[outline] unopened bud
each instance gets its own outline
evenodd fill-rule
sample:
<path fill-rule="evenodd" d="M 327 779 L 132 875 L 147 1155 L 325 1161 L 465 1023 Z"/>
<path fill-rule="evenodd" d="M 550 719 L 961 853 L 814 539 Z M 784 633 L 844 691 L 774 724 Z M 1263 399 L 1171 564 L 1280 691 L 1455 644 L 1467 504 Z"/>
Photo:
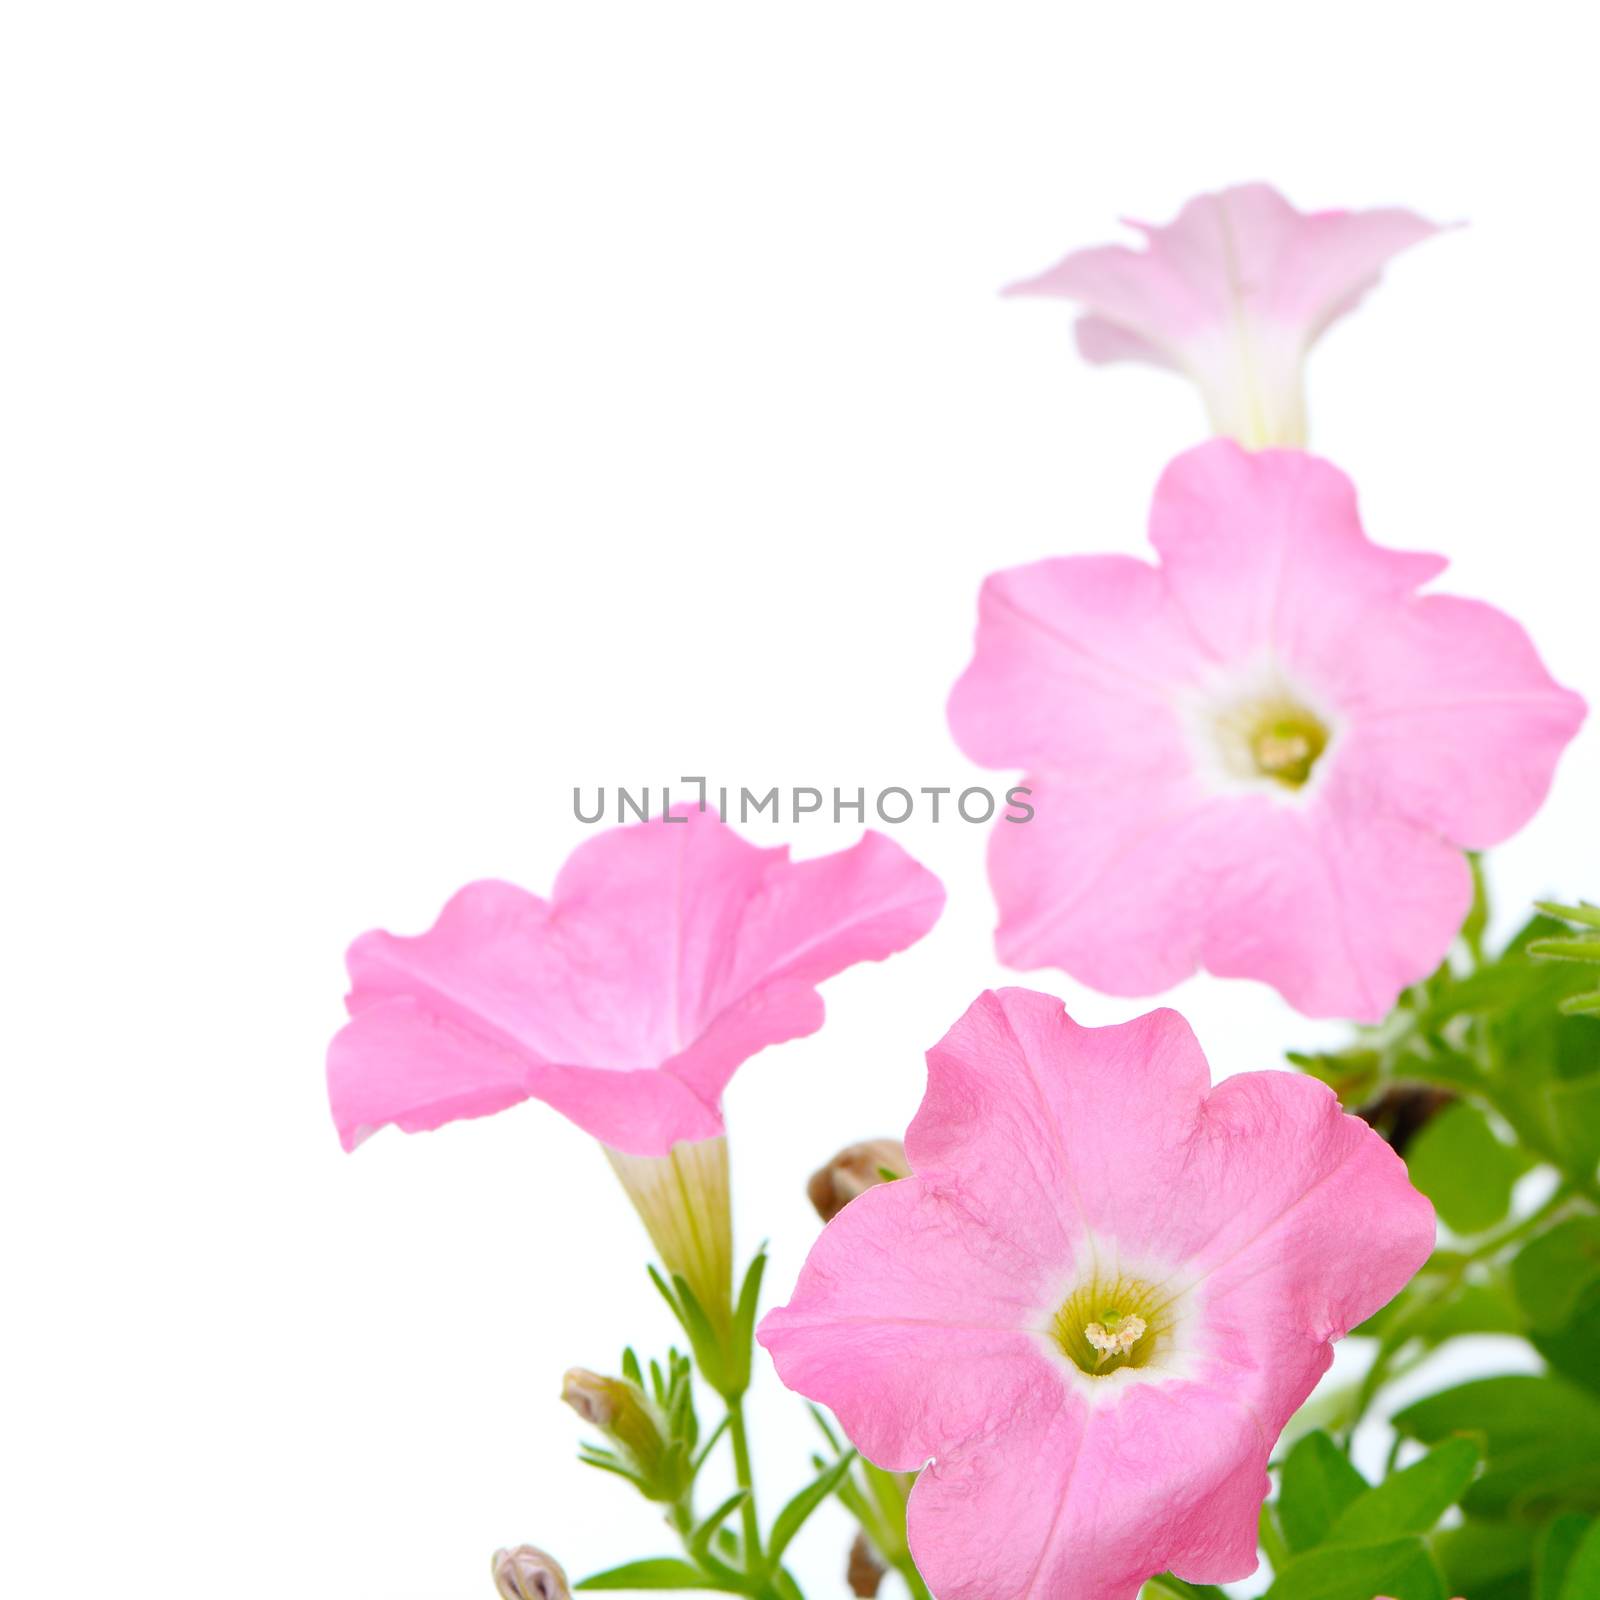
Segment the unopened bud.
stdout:
<path fill-rule="evenodd" d="M 823 1221 L 828 1222 L 853 1199 L 875 1185 L 908 1175 L 909 1167 L 902 1142 L 891 1139 L 872 1139 L 847 1146 L 808 1180 L 808 1195 Z"/>
<path fill-rule="evenodd" d="M 500 1549 L 493 1558 L 492 1571 L 497 1591 L 502 1600 L 573 1600 L 565 1571 L 552 1556 L 528 1544 L 511 1550 Z"/>
<path fill-rule="evenodd" d="M 618 1402 L 615 1391 L 623 1386 L 622 1380 L 607 1379 L 586 1369 L 572 1368 L 564 1375 L 561 1399 L 570 1406 L 588 1423 L 603 1430 L 609 1430 L 617 1414 Z"/>
<path fill-rule="evenodd" d="M 601 1431 L 617 1449 L 623 1463 L 645 1497 L 664 1502 L 676 1501 L 685 1490 L 693 1439 L 675 1441 L 667 1417 L 637 1384 L 625 1378 L 606 1377 L 582 1368 L 572 1368 L 564 1376 L 561 1398 L 584 1420 Z M 686 1362 L 680 1375 L 674 1367 L 675 1381 L 688 1382 Z M 693 1427 L 692 1407 L 685 1413 Z"/>
<path fill-rule="evenodd" d="M 862 1600 L 872 1600 L 878 1593 L 887 1569 L 864 1534 L 858 1534 L 851 1548 L 847 1569 L 847 1582 L 852 1594 Z"/>

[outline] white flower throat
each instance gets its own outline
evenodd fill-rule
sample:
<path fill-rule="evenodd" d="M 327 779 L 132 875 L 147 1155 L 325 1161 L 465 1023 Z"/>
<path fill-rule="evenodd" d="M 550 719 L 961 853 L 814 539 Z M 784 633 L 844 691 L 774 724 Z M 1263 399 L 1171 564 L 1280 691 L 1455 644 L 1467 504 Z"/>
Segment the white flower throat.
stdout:
<path fill-rule="evenodd" d="M 1199 769 L 1219 788 L 1265 792 L 1287 801 L 1302 795 L 1324 775 L 1329 752 L 1337 737 L 1337 720 L 1316 696 L 1297 683 L 1276 663 L 1268 661 L 1248 669 L 1231 671 L 1183 707 Z"/>

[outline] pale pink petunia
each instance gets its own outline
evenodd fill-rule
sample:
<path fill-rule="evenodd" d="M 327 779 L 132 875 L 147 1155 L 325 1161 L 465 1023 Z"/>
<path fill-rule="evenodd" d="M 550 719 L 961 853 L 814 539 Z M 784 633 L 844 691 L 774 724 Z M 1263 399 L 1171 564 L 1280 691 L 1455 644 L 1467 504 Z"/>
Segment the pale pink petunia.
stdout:
<path fill-rule="evenodd" d="M 1158 483 L 1149 532 L 1161 565 L 1122 556 L 1063 556 L 996 574 L 983 584 L 975 657 L 950 698 L 950 725 L 961 748 L 982 765 L 1027 769 L 1035 819 L 994 828 L 989 869 L 1001 912 L 998 953 L 1012 967 L 1056 966 L 1105 992 L 1132 995 L 1160 992 L 1198 969 L 1268 981 L 1304 1014 L 1376 1021 L 1445 955 L 1471 901 L 1470 872 L 1462 852 L 1494 845 L 1519 829 L 1542 803 L 1560 753 L 1584 718 L 1583 701 L 1553 682 L 1521 627 L 1487 604 L 1414 591 L 1444 568 L 1441 558 L 1382 549 L 1364 536 L 1351 483 L 1329 463 L 1296 451 L 1249 452 L 1220 439 L 1179 456 Z"/>
<path fill-rule="evenodd" d="M 1402 208 L 1300 213 L 1270 186 L 1255 182 L 1196 197 L 1165 227 L 1129 223 L 1146 237 L 1143 251 L 1115 244 L 1075 251 L 1044 273 L 1010 287 L 1010 294 L 1068 298 L 1086 308 L 1076 327 L 1080 351 L 1091 362 L 1133 359 L 1171 368 L 1189 376 L 1201 390 L 1214 430 L 1252 446 L 1304 444 L 1306 433 L 1302 367 L 1307 353 L 1328 326 L 1362 300 L 1392 256 L 1439 231 L 1435 225 Z"/>
<path fill-rule="evenodd" d="M 1434 1218 L 1395 1153 L 1318 1082 L 1286 1072 L 1247 1073 L 1210 1088 L 1207 1063 L 1185 1021 L 1169 1010 L 1103 1029 L 1080 1028 L 1051 996 L 1016 988 L 982 995 L 928 1056 L 928 1091 L 905 1140 L 913 1177 L 867 1190 L 824 1228 L 788 1305 L 767 1315 L 759 1333 L 786 1385 L 831 1408 L 862 1453 L 889 1470 L 922 1470 L 909 1504 L 911 1554 L 939 1600 L 1132 1600 L 1145 1578 L 1165 1569 L 1196 1583 L 1232 1582 L 1252 1572 L 1269 1455 L 1280 1431 L 1330 1364 L 1331 1342 L 1391 1299 L 1431 1253 Z"/>
<path fill-rule="evenodd" d="M 930 930 L 943 905 L 939 881 L 887 838 L 870 832 L 850 850 L 792 863 L 785 848 L 757 849 L 709 813 L 689 808 L 663 820 L 608 831 L 579 847 L 564 865 L 549 902 L 502 881 L 470 884 L 448 903 L 431 931 L 416 937 L 366 933 L 348 951 L 351 1019 L 329 1048 L 328 1084 L 335 1121 L 347 1149 L 386 1123 L 411 1132 L 494 1112 L 531 1097 L 542 1099 L 613 1149 L 629 1155 L 664 1157 L 675 1142 L 713 1139 L 723 1132 L 720 1094 L 740 1062 L 769 1045 L 813 1032 L 824 1019 L 816 984 L 852 965 L 903 950 Z"/>

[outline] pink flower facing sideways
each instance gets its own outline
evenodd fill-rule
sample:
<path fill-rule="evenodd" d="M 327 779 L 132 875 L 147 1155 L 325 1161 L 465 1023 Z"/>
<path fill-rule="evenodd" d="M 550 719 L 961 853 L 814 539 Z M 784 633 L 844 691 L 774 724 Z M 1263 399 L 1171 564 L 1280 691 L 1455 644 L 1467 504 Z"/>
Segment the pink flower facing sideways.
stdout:
<path fill-rule="evenodd" d="M 1521 627 L 1488 604 L 1414 591 L 1444 568 L 1442 558 L 1380 549 L 1364 535 L 1351 482 L 1327 462 L 1297 451 L 1249 452 L 1220 439 L 1179 456 L 1158 483 L 1149 528 L 1160 566 L 1122 555 L 1060 557 L 997 573 L 983 584 L 975 656 L 949 701 L 954 738 L 980 764 L 1028 770 L 1035 819 L 993 831 L 989 871 L 1001 912 L 998 953 L 1011 967 L 1055 966 L 1111 994 L 1154 994 L 1203 966 L 1216 974 L 1263 979 L 1305 1014 L 1380 1021 L 1403 987 L 1425 976 L 1444 956 L 1471 902 L 1471 874 L 1462 851 L 1489 847 L 1520 829 L 1543 801 L 1559 754 L 1583 720 L 1583 701 L 1553 682 Z"/>
<path fill-rule="evenodd" d="M 1440 230 L 1405 209 L 1300 213 L 1270 186 L 1258 182 L 1196 197 L 1166 226 L 1129 223 L 1146 237 L 1143 251 L 1115 244 L 1075 251 L 1044 273 L 1010 287 L 1009 294 L 1069 298 L 1086 308 L 1076 327 L 1080 352 L 1093 363 L 1129 359 L 1172 368 L 1190 377 L 1201 390 L 1214 429 L 1252 446 L 1304 444 L 1306 435 L 1303 372 L 1305 356 L 1329 325 L 1358 304 L 1392 256 Z"/>
<path fill-rule="evenodd" d="M 530 1097 L 543 1100 L 612 1148 L 630 1155 L 664 1157 L 673 1144 L 722 1134 L 721 1092 L 741 1062 L 768 1045 L 812 1033 L 824 1020 L 816 983 L 858 962 L 881 959 L 922 937 L 944 904 L 940 882 L 891 841 L 871 831 L 851 849 L 803 862 L 748 844 L 713 815 L 689 807 L 664 820 L 610 830 L 578 847 L 562 869 L 549 902 L 503 881 L 471 883 L 447 904 L 432 930 L 415 938 L 368 932 L 349 949 L 351 1019 L 329 1048 L 328 1081 L 334 1120 L 348 1150 L 388 1122 L 412 1132 L 501 1110 Z"/>
<path fill-rule="evenodd" d="M 860 961 L 881 959 L 916 942 L 936 921 L 944 900 L 938 880 L 885 837 L 870 832 L 850 850 L 792 863 L 786 849 L 754 848 L 710 814 L 689 809 L 663 820 L 612 830 L 581 845 L 563 867 L 549 902 L 503 882 L 475 882 L 451 899 L 430 931 L 413 939 L 369 932 L 349 952 L 351 1019 L 329 1047 L 328 1084 L 334 1119 L 347 1149 L 387 1123 L 411 1132 L 498 1111 L 531 1097 L 543 1100 L 600 1140 L 670 1275 L 687 1283 L 716 1328 L 725 1332 L 731 1315 L 732 1233 L 721 1093 L 739 1064 L 764 1047 L 816 1031 L 825 1015 L 815 984 Z"/>
<path fill-rule="evenodd" d="M 1330 1342 L 1387 1302 L 1426 1260 L 1435 1237 L 1431 1206 L 1409 1185 L 1402 1161 L 1320 1083 L 1288 1072 L 1245 1073 L 1210 1089 L 1207 1063 L 1185 1021 L 1169 1010 L 1099 1030 L 1077 1026 L 1053 997 L 1016 988 L 982 995 L 928 1056 L 928 1091 L 905 1140 L 913 1176 L 867 1190 L 824 1228 L 788 1305 L 767 1315 L 759 1333 L 786 1385 L 830 1407 L 862 1453 L 886 1469 L 924 1469 L 909 1500 L 911 1553 L 939 1600 L 1132 1600 L 1145 1578 L 1166 1568 L 1195 1583 L 1236 1581 L 1253 1571 L 1268 1456 L 1281 1429 L 1330 1364 Z"/>

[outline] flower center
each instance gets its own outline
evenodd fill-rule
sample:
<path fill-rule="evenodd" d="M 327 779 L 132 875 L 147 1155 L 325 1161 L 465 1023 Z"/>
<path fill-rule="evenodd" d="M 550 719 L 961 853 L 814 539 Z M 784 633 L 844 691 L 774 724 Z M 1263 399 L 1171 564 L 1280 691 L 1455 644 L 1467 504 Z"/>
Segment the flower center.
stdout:
<path fill-rule="evenodd" d="M 1305 784 L 1328 742 L 1328 730 L 1312 712 L 1291 703 L 1261 707 L 1249 740 L 1249 748 L 1257 772 L 1290 788 L 1299 788 Z"/>
<path fill-rule="evenodd" d="M 1138 1278 L 1097 1276 L 1077 1286 L 1055 1312 L 1049 1331 L 1062 1352 L 1083 1372 L 1093 1377 L 1104 1377 L 1125 1367 L 1143 1367 L 1154 1362 L 1170 1339 L 1176 1320 L 1175 1301 L 1156 1287 Z"/>
<path fill-rule="evenodd" d="M 1276 689 L 1230 702 L 1214 713 L 1213 732 L 1223 771 L 1236 779 L 1257 784 L 1264 779 L 1293 792 L 1305 786 L 1331 739 L 1330 729 L 1321 717 L 1293 695 Z"/>

